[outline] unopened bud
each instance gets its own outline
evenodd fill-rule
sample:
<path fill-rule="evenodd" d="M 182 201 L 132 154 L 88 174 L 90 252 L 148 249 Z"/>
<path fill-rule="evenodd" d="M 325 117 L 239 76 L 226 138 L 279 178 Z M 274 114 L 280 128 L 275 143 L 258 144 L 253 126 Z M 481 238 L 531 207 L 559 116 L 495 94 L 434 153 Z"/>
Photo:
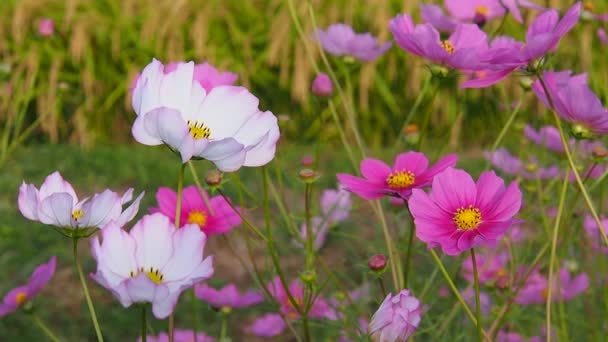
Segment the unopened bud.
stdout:
<path fill-rule="evenodd" d="M 533 173 L 537 172 L 539 168 L 537 164 L 533 163 L 527 163 L 525 167 L 527 172 Z"/>
<path fill-rule="evenodd" d="M 532 89 L 532 85 L 534 82 L 535 81 L 531 78 L 529 77 L 521 77 L 519 80 L 519 84 L 522 89 L 526 91 L 530 91 Z"/>
<path fill-rule="evenodd" d="M 299 173 L 299 175 L 300 179 L 304 181 L 306 183 L 312 183 L 316 181 L 319 177 L 319 173 L 314 170 L 306 168 L 307 169 L 302 169 Z"/>
<path fill-rule="evenodd" d="M 608 157 L 608 149 L 605 147 L 601 145 L 597 145 L 593 147 L 592 152 L 593 157 L 600 159 L 602 159 Z"/>
<path fill-rule="evenodd" d="M 430 69 L 433 76 L 442 77 L 440 78 L 446 77 L 449 73 L 449 69 L 446 68 L 442 66 L 437 65 L 433 65 Z"/>
<path fill-rule="evenodd" d="M 378 273 L 382 272 L 386 269 L 387 265 L 387 259 L 385 255 L 381 254 L 376 254 L 378 255 L 374 255 L 369 259 L 368 264 L 369 268 L 373 271 Z"/>
<path fill-rule="evenodd" d="M 314 163 L 314 158 L 310 155 L 306 155 L 302 157 L 301 161 L 301 165 L 307 167 L 312 166 Z"/>
<path fill-rule="evenodd" d="M 592 132 L 588 129 L 581 125 L 577 124 L 573 126 L 572 127 L 571 132 L 574 137 L 578 140 L 585 139 L 590 139 L 592 136 Z"/>
<path fill-rule="evenodd" d="M 222 180 L 222 174 L 220 171 L 216 170 L 212 170 L 207 173 L 205 177 L 205 181 L 208 186 L 216 186 L 220 184 Z"/>
<path fill-rule="evenodd" d="M 316 272 L 314 270 L 310 270 L 308 271 L 304 271 L 304 272 L 300 274 L 300 278 L 303 283 L 306 284 L 311 285 L 315 283 L 317 278 Z"/>
<path fill-rule="evenodd" d="M 312 91 L 316 96 L 323 97 L 328 97 L 332 95 L 333 91 L 333 85 L 331 80 L 327 74 L 323 73 L 319 73 L 315 78 L 312 84 Z"/>

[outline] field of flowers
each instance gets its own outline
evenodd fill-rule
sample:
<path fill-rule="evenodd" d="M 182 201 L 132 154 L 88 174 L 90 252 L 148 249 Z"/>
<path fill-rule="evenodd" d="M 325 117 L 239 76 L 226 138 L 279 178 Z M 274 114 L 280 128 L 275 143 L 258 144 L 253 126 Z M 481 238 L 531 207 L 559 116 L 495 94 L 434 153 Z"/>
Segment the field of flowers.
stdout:
<path fill-rule="evenodd" d="M 603 52 L 608 48 L 608 3 L 597 1 L 536 0 L 336 1 L 70 0 L 6 0 L 0 4 L 0 193 L 0 341 L 471 341 L 606 341 L 608 305 L 608 207 L 606 203 L 608 167 L 608 74 Z"/>

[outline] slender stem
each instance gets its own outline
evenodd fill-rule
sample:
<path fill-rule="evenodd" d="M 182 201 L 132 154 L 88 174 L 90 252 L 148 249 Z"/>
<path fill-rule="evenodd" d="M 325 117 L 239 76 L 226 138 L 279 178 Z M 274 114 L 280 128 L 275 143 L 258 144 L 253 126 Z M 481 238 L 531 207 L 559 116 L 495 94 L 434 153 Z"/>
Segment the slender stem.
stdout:
<path fill-rule="evenodd" d="M 393 146 L 393 152 L 396 153 L 402 135 L 408 125 L 421 104 L 431 84 L 432 76 L 431 74 L 430 76 L 426 78 L 419 93 L 416 98 L 415 101 L 407 115 L 402 125 L 400 130 L 398 132 L 397 138 Z M 433 93 L 435 93 L 438 87 L 436 86 L 434 89 Z"/>
<path fill-rule="evenodd" d="M 211 215 L 212 216 L 216 215 L 215 214 L 214 210 L 210 203 L 209 196 L 208 194 L 203 187 L 197 174 L 192 161 L 189 161 L 188 163 L 193 179 L 201 194 L 204 202 L 207 209 Z"/>
<path fill-rule="evenodd" d="M 181 163 L 180 168 L 178 175 L 177 193 L 176 206 L 175 219 L 174 219 L 176 229 L 179 229 L 181 226 L 181 222 L 182 195 L 183 189 L 185 164 Z M 169 342 L 174 342 L 174 315 L 173 311 L 169 317 L 168 328 Z"/>
<path fill-rule="evenodd" d="M 147 342 L 147 329 L 146 310 L 146 305 L 141 305 L 141 341 L 143 342 Z"/>
<path fill-rule="evenodd" d="M 103 342 L 103 338 L 99 324 L 97 318 L 93 303 L 91 299 L 84 275 L 78 258 L 77 252 L 78 238 L 73 238 L 73 256 L 78 275 L 81 283 L 91 318 L 96 334 L 98 342 Z"/>
<path fill-rule="evenodd" d="M 305 336 L 305 341 L 309 342 L 313 340 L 311 340 L 310 332 L 307 315 L 306 315 L 302 317 L 303 327 L 304 332 Z"/>
<path fill-rule="evenodd" d="M 45 334 L 48 338 L 54 342 L 60 342 L 59 338 L 53 333 L 35 313 L 32 313 L 31 315 L 33 319 L 36 324 Z"/>
<path fill-rule="evenodd" d="M 568 184 L 569 180 L 570 172 L 569 170 L 565 175 L 559 199 L 558 210 L 554 227 L 551 247 L 549 267 L 548 283 L 546 305 L 546 314 L 547 342 L 551 342 L 551 308 L 553 284 L 553 276 L 555 263 L 557 243 L 557 237 L 558 237 L 561 219 L 563 213 Z"/>
<path fill-rule="evenodd" d="M 222 320 L 220 333 L 219 342 L 223 342 L 227 340 L 227 328 L 228 318 L 228 314 L 224 312 L 222 312 Z"/>
<path fill-rule="evenodd" d="M 478 273 L 477 264 L 474 249 L 473 247 L 470 251 L 472 261 L 474 277 L 475 298 L 476 300 L 476 315 L 477 323 L 478 341 L 481 342 L 483 338 L 482 332 L 481 309 L 480 295 Z"/>
<path fill-rule="evenodd" d="M 381 276 L 378 276 L 377 279 L 379 286 L 381 290 L 383 297 L 381 298 L 385 298 L 387 296 L 385 288 L 383 283 L 382 278 Z"/>
<path fill-rule="evenodd" d="M 399 282 L 397 274 L 396 261 L 399 257 L 394 252 L 392 244 L 392 238 L 388 229 L 388 226 L 385 219 L 384 214 L 378 201 L 372 201 L 372 205 L 380 219 L 384 235 L 386 245 L 387 249 L 387 253 L 389 256 L 389 263 L 391 267 L 391 271 L 393 279 L 394 290 L 398 291 L 401 287 L 399 286 Z"/>
<path fill-rule="evenodd" d="M 313 243 L 314 239 L 314 234 L 311 225 L 310 201 L 311 193 L 311 184 L 307 182 L 305 186 L 305 213 L 306 235 L 305 247 L 306 269 L 310 271 L 313 269 L 314 259 Z"/>
<path fill-rule="evenodd" d="M 519 102 L 515 108 L 514 108 L 509 117 L 493 144 L 490 151 L 490 156 L 492 156 L 496 150 L 500 145 L 503 139 L 515 120 L 521 106 L 521 102 Z M 490 165 L 490 161 L 488 161 L 487 164 L 486 169 L 488 169 Z"/>
<path fill-rule="evenodd" d="M 198 342 L 198 301 L 195 295 L 194 288 L 193 288 L 189 291 L 192 303 L 192 308 L 193 330 L 193 342 Z"/>
<path fill-rule="evenodd" d="M 406 256 L 404 270 L 403 269 L 404 275 L 404 287 L 407 288 L 408 286 L 408 279 L 412 250 L 414 237 L 415 227 L 413 220 L 413 218 L 409 212 L 408 212 L 410 219 L 411 224 L 408 238 Z"/>

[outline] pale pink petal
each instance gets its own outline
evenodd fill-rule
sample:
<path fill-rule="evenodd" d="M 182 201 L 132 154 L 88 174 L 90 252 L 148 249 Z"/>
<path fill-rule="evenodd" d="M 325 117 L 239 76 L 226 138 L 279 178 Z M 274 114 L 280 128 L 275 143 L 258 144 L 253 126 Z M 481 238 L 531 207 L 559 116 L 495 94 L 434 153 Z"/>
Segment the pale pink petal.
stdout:
<path fill-rule="evenodd" d="M 130 232 L 137 246 L 135 254 L 138 266 L 142 267 L 146 270 L 152 267 L 154 269 L 162 269 L 170 260 L 174 252 L 173 246 L 167 242 L 172 241 L 172 237 L 175 230 L 173 225 L 166 216 L 159 214 L 145 215 L 141 220 L 137 222 Z"/>
<path fill-rule="evenodd" d="M 38 189 L 34 185 L 23 182 L 19 189 L 18 203 L 18 207 L 23 216 L 31 220 L 38 220 L 37 208 L 39 199 L 38 196 Z"/>
<path fill-rule="evenodd" d="M 265 337 L 274 337 L 279 335 L 285 330 L 287 326 L 280 314 L 266 314 L 256 320 L 250 325 L 245 328 L 245 331 L 258 336 Z"/>
<path fill-rule="evenodd" d="M 41 201 L 38 207 L 38 212 L 37 214 L 41 222 L 45 224 L 49 224 L 61 227 L 70 227 L 72 224 L 72 212 L 74 200 L 72 196 L 68 193 L 63 192 L 61 193 L 55 193 L 47 197 Z"/>
<path fill-rule="evenodd" d="M 122 210 L 121 199 L 114 191 L 106 190 L 100 194 L 95 194 L 92 199 L 83 205 L 82 209 L 84 212 L 84 216 L 76 221 L 80 227 L 102 227 L 112 220 L 116 220 L 120 215 Z"/>
<path fill-rule="evenodd" d="M 55 172 L 46 177 L 40 188 L 39 193 L 39 200 L 42 200 L 51 195 L 55 193 L 67 193 L 72 196 L 73 201 L 72 205 L 74 205 L 78 202 L 78 198 L 73 188 L 69 182 L 65 181 L 59 172 L 55 170 Z"/>
<path fill-rule="evenodd" d="M 145 194 L 145 192 L 141 192 L 136 199 L 132 202 L 130 206 L 125 209 L 116 220 L 116 224 L 120 226 L 124 226 L 127 222 L 131 221 L 137 214 L 139 209 L 140 203 L 143 198 Z"/>

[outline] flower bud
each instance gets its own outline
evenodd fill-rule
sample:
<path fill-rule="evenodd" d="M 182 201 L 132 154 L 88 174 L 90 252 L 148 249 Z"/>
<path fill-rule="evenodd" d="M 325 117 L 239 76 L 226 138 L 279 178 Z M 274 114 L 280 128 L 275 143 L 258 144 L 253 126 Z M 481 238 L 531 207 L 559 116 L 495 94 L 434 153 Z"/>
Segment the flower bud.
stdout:
<path fill-rule="evenodd" d="M 301 161 L 301 165 L 307 167 L 312 166 L 314 163 L 314 158 L 310 155 L 306 155 L 302 157 Z"/>
<path fill-rule="evenodd" d="M 317 278 L 316 272 L 314 270 L 310 270 L 308 271 L 304 271 L 304 272 L 300 274 L 300 278 L 303 283 L 306 284 L 310 285 L 314 284 Z"/>
<path fill-rule="evenodd" d="M 585 139 L 589 139 L 593 136 L 592 135 L 591 131 L 585 127 L 577 124 L 577 125 L 572 126 L 571 132 L 573 135 L 577 140 Z"/>
<path fill-rule="evenodd" d="M 532 85 L 534 82 L 534 80 L 532 78 L 528 77 L 523 77 L 519 79 L 519 84 L 521 88 L 525 91 L 529 91 L 532 89 Z"/>
<path fill-rule="evenodd" d="M 213 187 L 220 185 L 222 180 L 222 173 L 218 170 L 212 170 L 207 173 L 205 177 L 205 181 L 208 186 Z"/>
<path fill-rule="evenodd" d="M 42 18 L 44 19 L 41 19 L 38 25 L 38 33 L 42 36 L 47 37 L 53 35 L 54 31 L 54 24 L 53 20 L 46 18 Z"/>
<path fill-rule="evenodd" d="M 319 174 L 314 170 L 310 169 L 302 169 L 299 173 L 299 175 L 300 179 L 304 181 L 306 183 L 313 183 L 319 178 Z"/>
<path fill-rule="evenodd" d="M 374 255 L 369 259 L 368 264 L 369 268 L 373 271 L 378 273 L 382 272 L 386 269 L 387 265 L 387 259 L 385 255 L 381 254 L 376 254 L 378 255 Z"/>
<path fill-rule="evenodd" d="M 327 74 L 323 73 L 319 73 L 315 78 L 312 84 L 312 91 L 316 96 L 323 97 L 328 97 L 332 95 L 333 91 L 333 85 L 331 80 Z"/>

